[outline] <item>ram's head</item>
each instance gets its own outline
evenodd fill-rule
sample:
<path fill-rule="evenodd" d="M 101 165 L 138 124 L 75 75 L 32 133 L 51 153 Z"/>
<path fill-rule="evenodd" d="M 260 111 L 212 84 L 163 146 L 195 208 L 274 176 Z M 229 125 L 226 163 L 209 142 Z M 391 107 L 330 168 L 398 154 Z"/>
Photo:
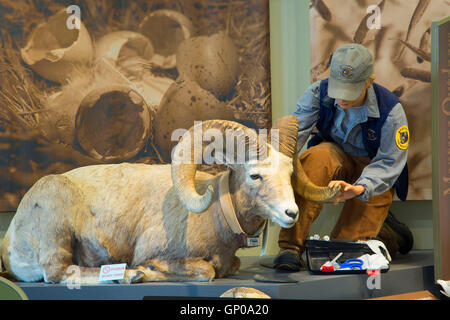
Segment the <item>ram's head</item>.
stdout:
<path fill-rule="evenodd" d="M 316 186 L 310 181 L 297 160 L 296 147 L 298 128 L 298 119 L 293 116 L 287 116 L 276 121 L 268 135 L 259 134 L 252 130 L 242 125 L 232 121 L 218 120 L 209 120 L 195 125 L 184 134 L 172 153 L 172 176 L 173 184 L 179 198 L 187 209 L 192 212 L 201 213 L 209 207 L 214 197 L 214 186 L 209 186 L 204 194 L 199 194 L 196 189 L 194 179 L 198 164 L 205 163 L 223 163 L 231 169 L 231 175 L 234 182 L 230 187 L 230 191 L 241 210 L 276 222 L 283 228 L 290 228 L 298 220 L 298 208 L 294 198 L 294 191 L 306 199 L 314 201 L 326 201 L 335 197 L 340 190 Z"/>

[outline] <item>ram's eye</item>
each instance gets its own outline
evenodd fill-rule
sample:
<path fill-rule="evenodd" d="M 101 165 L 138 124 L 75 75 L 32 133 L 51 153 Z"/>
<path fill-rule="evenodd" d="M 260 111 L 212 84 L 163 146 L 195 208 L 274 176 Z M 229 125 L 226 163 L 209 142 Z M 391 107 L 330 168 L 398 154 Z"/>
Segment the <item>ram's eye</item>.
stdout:
<path fill-rule="evenodd" d="M 262 180 L 262 176 L 258 174 L 253 174 L 249 176 L 252 178 L 250 179 L 255 180 Z"/>

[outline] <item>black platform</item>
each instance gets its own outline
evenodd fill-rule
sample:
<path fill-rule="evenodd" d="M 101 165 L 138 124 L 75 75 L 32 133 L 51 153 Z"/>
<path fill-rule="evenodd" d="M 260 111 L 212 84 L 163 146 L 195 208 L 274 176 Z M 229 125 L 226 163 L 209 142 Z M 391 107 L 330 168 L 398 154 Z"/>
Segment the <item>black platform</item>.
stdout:
<path fill-rule="evenodd" d="M 65 285 L 37 283 L 16 283 L 23 289 L 30 299 L 104 299 L 139 300 L 146 296 L 197 297 L 218 297 L 224 292 L 234 287 L 251 287 L 262 291 L 275 299 L 364 299 L 424 290 L 429 290 L 433 291 L 436 286 L 434 281 L 433 250 L 417 250 L 405 255 L 400 255 L 391 263 L 389 272 L 381 274 L 380 289 L 369 289 L 367 285 L 368 274 L 352 275 L 313 275 L 306 271 L 284 275 L 296 283 L 267 283 L 257 282 L 253 279 L 255 274 L 272 274 L 274 270 L 261 266 L 261 262 L 267 265 L 273 257 L 262 258 L 254 257 L 241 257 L 242 266 L 238 275 L 223 279 L 218 279 L 208 283 L 198 282 L 181 282 L 171 283 L 167 282 L 126 285 L 113 284 L 95 285 L 85 285 L 78 289 L 68 289 Z"/>

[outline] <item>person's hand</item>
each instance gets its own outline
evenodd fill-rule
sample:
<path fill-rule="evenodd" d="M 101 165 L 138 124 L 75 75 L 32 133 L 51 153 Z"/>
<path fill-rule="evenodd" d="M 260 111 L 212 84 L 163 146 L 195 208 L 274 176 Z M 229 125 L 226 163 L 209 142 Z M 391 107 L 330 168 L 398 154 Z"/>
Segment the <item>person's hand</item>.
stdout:
<path fill-rule="evenodd" d="M 341 193 L 334 201 L 334 204 L 336 204 L 343 200 L 351 199 L 361 194 L 365 191 L 365 187 L 362 185 L 353 185 L 341 180 L 334 180 L 336 181 L 331 181 L 328 186 L 329 187 L 331 188 L 340 187 Z"/>

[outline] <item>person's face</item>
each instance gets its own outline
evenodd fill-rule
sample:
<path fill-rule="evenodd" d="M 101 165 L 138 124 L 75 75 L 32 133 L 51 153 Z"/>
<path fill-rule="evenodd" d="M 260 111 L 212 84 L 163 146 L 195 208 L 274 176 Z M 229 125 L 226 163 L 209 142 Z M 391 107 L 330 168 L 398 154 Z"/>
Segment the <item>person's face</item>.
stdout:
<path fill-rule="evenodd" d="M 336 99 L 337 102 L 342 109 L 348 109 L 354 107 L 359 107 L 363 105 L 365 101 L 366 97 L 367 90 L 370 86 L 372 84 L 366 84 L 362 91 L 360 95 L 357 99 L 352 101 L 348 100 Z"/>

